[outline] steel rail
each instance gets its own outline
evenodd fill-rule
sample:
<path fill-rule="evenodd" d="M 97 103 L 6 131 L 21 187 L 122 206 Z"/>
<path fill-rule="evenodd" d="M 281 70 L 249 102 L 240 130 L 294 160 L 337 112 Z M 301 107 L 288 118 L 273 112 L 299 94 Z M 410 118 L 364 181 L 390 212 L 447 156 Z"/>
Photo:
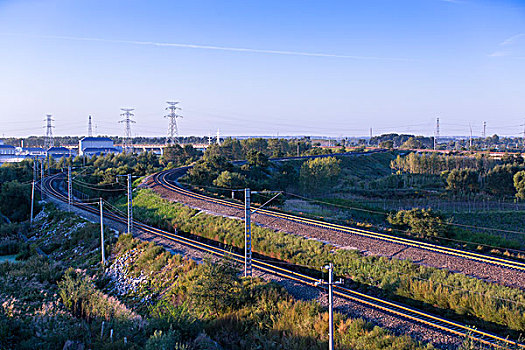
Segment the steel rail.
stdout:
<path fill-rule="evenodd" d="M 354 301 L 405 319 L 426 325 L 443 332 L 472 339 L 483 344 L 502 349 L 525 349 L 525 344 L 521 343 L 453 321 L 448 320 L 417 309 L 345 288 L 336 285 L 334 294 L 346 299 Z M 149 233 L 192 248 L 222 257 L 227 256 L 238 262 L 244 262 L 243 255 L 197 241 L 144 224 L 140 222 L 134 221 L 135 227 Z M 259 270 L 304 284 L 325 290 L 325 287 L 315 285 L 318 279 L 253 258 L 253 267 Z M 60 174 L 44 179 L 42 186 L 45 192 L 63 202 L 67 202 L 67 197 L 53 186 L 53 182 L 58 181 Z M 97 214 L 98 210 L 85 203 L 75 201 L 71 204 L 92 213 Z M 127 219 L 112 213 L 107 213 L 106 216 L 120 223 L 126 223 Z"/>
<path fill-rule="evenodd" d="M 303 224 L 341 232 L 353 234 L 379 240 L 402 245 L 435 252 L 442 254 L 454 256 L 466 259 L 525 272 L 525 263 L 508 259 L 477 253 L 471 251 L 448 247 L 391 235 L 355 228 L 345 226 L 302 217 L 295 215 L 282 213 L 266 209 L 260 209 L 258 213 L 269 217 L 282 219 Z M 165 177 L 188 169 L 190 167 L 186 167 L 160 172 L 153 175 L 153 181 L 168 190 L 196 199 L 201 200 L 215 204 L 237 209 L 244 209 L 243 205 L 212 197 L 190 191 L 168 181 Z"/>

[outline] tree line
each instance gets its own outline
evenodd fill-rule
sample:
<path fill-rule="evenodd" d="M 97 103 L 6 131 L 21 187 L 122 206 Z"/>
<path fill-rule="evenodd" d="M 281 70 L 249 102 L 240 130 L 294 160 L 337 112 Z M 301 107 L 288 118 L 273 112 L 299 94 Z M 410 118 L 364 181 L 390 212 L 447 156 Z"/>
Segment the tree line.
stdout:
<path fill-rule="evenodd" d="M 520 156 L 505 154 L 500 161 L 479 154 L 474 157 L 451 155 L 409 153 L 405 156 L 398 155 L 391 163 L 391 168 L 399 174 L 403 173 L 425 175 L 435 175 L 440 177 L 449 192 L 455 195 L 466 195 L 483 193 L 487 195 L 500 196 L 515 196 L 521 199 L 525 199 L 525 168 L 524 159 Z"/>

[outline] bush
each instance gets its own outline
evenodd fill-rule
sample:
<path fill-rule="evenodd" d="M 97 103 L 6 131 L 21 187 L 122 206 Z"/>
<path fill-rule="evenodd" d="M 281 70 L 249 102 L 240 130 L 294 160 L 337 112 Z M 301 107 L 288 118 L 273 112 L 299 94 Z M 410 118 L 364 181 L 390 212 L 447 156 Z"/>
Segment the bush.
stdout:
<path fill-rule="evenodd" d="M 400 210 L 394 215 L 389 215 L 387 218 L 388 222 L 397 227 L 404 229 L 408 229 L 407 233 L 414 234 L 418 237 L 422 238 L 443 237 L 448 235 L 448 227 L 441 216 L 437 215 L 430 209 L 419 209 L 415 208 L 410 210 Z"/>

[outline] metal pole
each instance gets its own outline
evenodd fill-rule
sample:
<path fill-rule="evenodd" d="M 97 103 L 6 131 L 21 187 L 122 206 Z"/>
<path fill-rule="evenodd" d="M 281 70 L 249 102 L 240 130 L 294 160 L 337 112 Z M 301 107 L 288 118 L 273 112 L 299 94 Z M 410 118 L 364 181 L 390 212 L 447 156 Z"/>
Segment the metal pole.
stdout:
<path fill-rule="evenodd" d="M 41 199 L 43 199 L 43 187 L 44 169 L 44 161 L 42 158 L 40 161 L 41 165 L 40 172 L 40 189 Z"/>
<path fill-rule="evenodd" d="M 334 348 L 334 343 L 333 322 L 333 263 L 329 263 L 329 281 L 328 285 L 329 291 L 329 350 L 333 350 Z"/>
<path fill-rule="evenodd" d="M 99 199 L 100 211 L 100 224 L 101 232 L 100 230 L 101 238 L 101 247 L 102 263 L 104 267 L 105 265 L 105 256 L 104 237 L 104 232 L 103 213 L 103 203 L 102 198 Z"/>
<path fill-rule="evenodd" d="M 244 270 L 245 277 L 252 276 L 252 269 L 251 260 L 252 256 L 251 243 L 251 214 L 250 205 L 251 207 L 250 200 L 250 189 L 246 187 L 245 192 L 245 272 Z"/>
<path fill-rule="evenodd" d="M 68 166 L 68 211 L 71 211 L 71 206 L 72 198 L 71 200 L 72 192 L 72 183 L 71 170 L 71 166 Z"/>
<path fill-rule="evenodd" d="M 31 204 L 30 221 L 31 224 L 33 224 L 34 208 L 34 194 L 35 184 L 35 180 L 33 180 L 32 183 Z"/>
<path fill-rule="evenodd" d="M 132 234 L 133 224 L 133 218 L 132 205 L 132 201 L 131 174 L 127 174 L 128 188 L 128 234 Z"/>

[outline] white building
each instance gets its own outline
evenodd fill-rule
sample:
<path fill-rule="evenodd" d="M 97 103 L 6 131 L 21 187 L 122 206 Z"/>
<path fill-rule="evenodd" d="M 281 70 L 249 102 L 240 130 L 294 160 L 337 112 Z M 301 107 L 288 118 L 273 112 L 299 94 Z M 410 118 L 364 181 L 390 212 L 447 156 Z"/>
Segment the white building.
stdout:
<path fill-rule="evenodd" d="M 79 142 L 79 155 L 83 155 L 90 156 L 103 154 L 114 153 L 120 153 L 120 150 L 114 146 L 113 140 L 109 138 L 103 137 L 83 137 Z"/>
<path fill-rule="evenodd" d="M 45 156 L 46 152 L 43 148 L 37 147 L 17 147 L 17 152 L 19 155 L 26 156 Z"/>

